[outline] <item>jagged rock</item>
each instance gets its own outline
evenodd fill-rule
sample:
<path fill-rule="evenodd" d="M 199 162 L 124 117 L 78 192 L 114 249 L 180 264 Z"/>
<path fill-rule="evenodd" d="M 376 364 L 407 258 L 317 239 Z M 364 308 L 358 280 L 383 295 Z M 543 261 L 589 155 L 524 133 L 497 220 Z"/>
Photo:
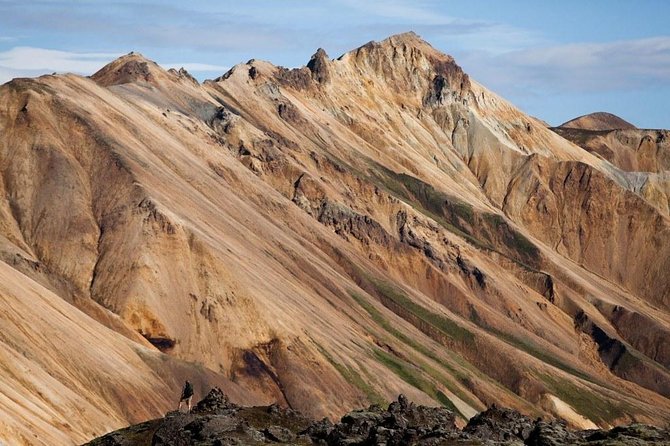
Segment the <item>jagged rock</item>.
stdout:
<path fill-rule="evenodd" d="M 181 80 L 186 80 L 193 84 L 194 85 L 198 87 L 199 83 L 196 78 L 191 75 L 185 68 L 182 67 L 178 69 L 178 70 L 173 68 L 169 69 L 168 72 L 169 73 Z"/>
<path fill-rule="evenodd" d="M 456 433 L 455 417 L 453 413 L 444 407 L 434 407 L 418 406 L 408 401 L 404 395 L 400 395 L 397 401 L 391 403 L 385 411 L 380 406 L 371 406 L 367 409 L 350 412 L 342 418 L 341 423 L 334 426 L 328 436 L 327 440 L 329 445 L 362 444 L 370 444 L 401 445 L 414 444 L 423 440 L 435 440 L 454 437 Z M 323 438 L 320 436 L 312 439 L 317 440 Z"/>
<path fill-rule="evenodd" d="M 289 122 L 296 123 L 301 121 L 301 115 L 297 107 L 290 102 L 281 102 L 277 108 L 277 112 L 282 119 Z"/>
<path fill-rule="evenodd" d="M 196 404 L 192 411 L 193 413 L 200 414 L 216 413 L 217 414 L 224 414 L 232 413 L 239 409 L 239 406 L 232 403 L 220 388 L 215 387 L 208 393 L 206 397 Z"/>
<path fill-rule="evenodd" d="M 293 441 L 296 437 L 296 435 L 288 429 L 280 426 L 271 426 L 262 431 L 266 438 L 274 442 L 287 443 Z"/>
<path fill-rule="evenodd" d="M 318 83 L 322 84 L 327 82 L 330 80 L 329 59 L 327 53 L 320 47 L 316 52 L 311 58 L 307 65 L 311 72 L 313 77 Z"/>
<path fill-rule="evenodd" d="M 189 446 L 191 443 L 191 437 L 190 432 L 186 431 L 185 427 L 196 419 L 195 415 L 179 413 L 170 413 L 163 421 L 153 435 L 151 443 L 152 446 Z"/>
<path fill-rule="evenodd" d="M 499 407 L 492 405 L 489 409 L 477 415 L 470 420 L 464 429 L 464 432 L 475 438 L 499 441 L 509 441 L 518 440 L 525 441 L 529 436 L 533 428 L 533 422 L 527 417 L 514 410 Z"/>
<path fill-rule="evenodd" d="M 341 445 L 350 444 L 353 442 L 362 442 L 369 438 L 373 429 L 382 424 L 384 418 L 383 411 L 377 406 L 371 406 L 367 409 L 353 411 L 344 416 L 339 424 L 335 425 L 328 437 L 328 445 Z"/>
<path fill-rule="evenodd" d="M 547 421 L 538 421 L 530 433 L 524 443 L 529 446 L 566 446 L 576 444 L 579 439 L 578 435 L 568 430 L 565 422 L 559 421 L 545 422 Z"/>
<path fill-rule="evenodd" d="M 373 242 L 387 246 L 391 243 L 391 237 L 381 224 L 366 215 L 362 215 L 343 205 L 325 199 L 322 203 L 317 219 L 325 225 L 333 227 L 336 233 L 344 238 L 351 235 L 362 242 L 367 243 Z"/>
<path fill-rule="evenodd" d="M 230 110 L 224 107 L 220 107 L 215 110 L 213 115 L 209 120 L 209 125 L 215 130 L 221 133 L 229 133 L 233 127 L 235 123 L 240 118 Z"/>
<path fill-rule="evenodd" d="M 307 67 L 302 67 L 304 68 L 292 69 L 280 68 L 275 74 L 275 78 L 280 85 L 284 87 L 288 87 L 297 90 L 307 90 L 313 83 L 311 72 Z"/>
<path fill-rule="evenodd" d="M 449 410 L 442 407 L 437 407 L 417 406 L 407 400 L 404 395 L 400 395 L 398 401 L 391 403 L 388 409 L 389 416 L 385 420 L 384 426 L 395 429 L 414 429 L 422 435 L 439 429 L 456 430 L 455 415 Z"/>
<path fill-rule="evenodd" d="M 305 435 L 311 438 L 314 442 L 325 441 L 335 426 L 333 424 L 328 418 L 324 418 L 321 420 L 311 424 L 308 428 L 301 432 L 300 431 L 300 435 Z"/>
<path fill-rule="evenodd" d="M 666 445 L 670 444 L 670 430 L 647 425 L 637 424 L 631 424 L 633 425 L 615 427 L 609 431 L 598 431 L 594 432 L 586 438 L 588 444 L 607 445 L 615 446 L 622 445 Z"/>

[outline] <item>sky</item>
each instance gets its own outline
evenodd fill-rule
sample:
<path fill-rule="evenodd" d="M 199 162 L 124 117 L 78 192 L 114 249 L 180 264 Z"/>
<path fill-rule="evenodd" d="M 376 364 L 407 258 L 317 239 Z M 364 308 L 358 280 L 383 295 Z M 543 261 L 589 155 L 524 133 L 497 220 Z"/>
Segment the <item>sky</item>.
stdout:
<path fill-rule="evenodd" d="M 221 0 L 107 1 L 97 0 L 63 1 L 0 1 L 0 84 L 16 77 L 56 72 L 74 72 L 89 75 L 120 55 L 134 50 L 168 68 L 183 66 L 200 80 L 217 77 L 236 64 L 253 58 L 266 60 L 292 68 L 304 65 L 319 46 L 334 58 L 371 40 L 381 40 L 393 34 L 412 30 L 439 50 L 452 55 L 470 76 L 531 114 L 555 125 L 584 114 L 599 111 L 612 112 L 642 128 L 670 128 L 670 0 L 564 0 L 560 1 L 492 0 Z"/>

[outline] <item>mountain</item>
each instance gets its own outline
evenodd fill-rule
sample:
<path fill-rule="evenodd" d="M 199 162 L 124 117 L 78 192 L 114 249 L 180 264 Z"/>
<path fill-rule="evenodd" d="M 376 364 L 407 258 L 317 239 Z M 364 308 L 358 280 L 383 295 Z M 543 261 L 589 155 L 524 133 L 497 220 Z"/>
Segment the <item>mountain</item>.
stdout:
<path fill-rule="evenodd" d="M 632 174 L 644 172 L 638 185 L 634 187 L 635 192 L 643 197 L 666 216 L 670 209 L 670 178 L 667 173 L 670 169 L 670 134 L 669 130 L 651 129 L 638 129 L 630 125 L 616 124 L 618 117 L 609 114 L 597 113 L 593 115 L 605 115 L 616 118 L 608 121 L 611 125 L 604 125 L 599 129 L 593 129 L 588 126 L 580 127 L 579 122 L 583 123 L 582 118 L 578 118 L 552 130 L 592 154 L 606 160 L 621 170 Z"/>
<path fill-rule="evenodd" d="M 391 401 L 401 392 L 419 404 L 443 404 L 454 411 L 460 424 L 495 402 L 530 416 L 561 417 L 577 428 L 604 427 L 633 421 L 657 424 L 670 422 L 670 276 L 670 233 L 666 172 L 630 171 L 569 141 L 470 78 L 455 62 L 410 32 L 365 45 L 333 60 L 319 49 L 303 68 L 286 69 L 258 59 L 237 65 L 218 79 L 200 84 L 184 70 L 165 70 L 138 54 L 125 55 L 90 77 L 60 75 L 14 80 L 0 87 L 0 236 L 2 329 L 3 388 L 14 396 L 0 400 L 0 438 L 10 443 L 80 443 L 112 429 L 162 415 L 176 406 L 182 380 L 190 377 L 198 393 L 216 383 L 237 403 L 259 405 L 277 402 L 313 418 L 338 417 L 354 407 Z"/>
<path fill-rule="evenodd" d="M 557 133 L 595 155 L 603 158 L 615 165 L 622 170 L 630 172 L 647 172 L 660 173 L 670 169 L 670 159 L 668 155 L 669 135 L 668 130 L 634 129 L 600 130 L 589 130 L 572 128 L 558 127 L 552 129 Z"/>
<path fill-rule="evenodd" d="M 634 125 L 613 114 L 605 112 L 596 112 L 590 114 L 584 115 L 566 122 L 558 127 L 563 128 L 589 130 L 595 130 L 636 129 Z"/>

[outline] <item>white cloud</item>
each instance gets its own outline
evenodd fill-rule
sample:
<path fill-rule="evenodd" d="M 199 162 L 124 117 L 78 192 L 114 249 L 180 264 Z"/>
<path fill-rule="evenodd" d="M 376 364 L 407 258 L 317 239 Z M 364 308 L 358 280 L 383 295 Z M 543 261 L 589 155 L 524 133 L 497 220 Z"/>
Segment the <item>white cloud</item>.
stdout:
<path fill-rule="evenodd" d="M 120 56 L 120 54 L 114 53 L 78 53 L 30 47 L 16 47 L 6 51 L 0 52 L 0 66 L 6 70 L 12 70 L 20 72 L 24 72 L 41 71 L 45 72 L 60 71 L 58 72 L 66 71 L 89 74 L 99 69 L 111 60 Z"/>

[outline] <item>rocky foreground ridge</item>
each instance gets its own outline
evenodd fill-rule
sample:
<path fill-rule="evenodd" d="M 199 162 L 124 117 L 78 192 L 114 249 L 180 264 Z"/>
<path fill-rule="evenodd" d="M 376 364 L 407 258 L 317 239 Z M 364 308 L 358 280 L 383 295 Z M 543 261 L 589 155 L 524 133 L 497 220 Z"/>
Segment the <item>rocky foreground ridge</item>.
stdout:
<path fill-rule="evenodd" d="M 232 403 L 219 388 L 215 388 L 188 414 L 176 411 L 168 413 L 165 418 L 153 420 L 110 433 L 90 442 L 87 446 L 126 446 L 255 445 L 259 444 L 351 446 L 468 445 L 518 445 L 541 446 L 584 445 L 670 445 L 670 431 L 643 424 L 616 427 L 610 430 L 597 429 L 576 431 L 568 429 L 564 420 L 531 419 L 514 410 L 493 406 L 475 416 L 461 430 L 457 427 L 455 414 L 446 408 L 417 405 L 401 395 L 385 409 L 379 405 L 372 405 L 366 409 L 354 410 L 343 416 L 339 423 L 334 424 L 327 419 L 313 421 L 296 411 L 274 405 L 268 406 L 242 407 Z"/>

